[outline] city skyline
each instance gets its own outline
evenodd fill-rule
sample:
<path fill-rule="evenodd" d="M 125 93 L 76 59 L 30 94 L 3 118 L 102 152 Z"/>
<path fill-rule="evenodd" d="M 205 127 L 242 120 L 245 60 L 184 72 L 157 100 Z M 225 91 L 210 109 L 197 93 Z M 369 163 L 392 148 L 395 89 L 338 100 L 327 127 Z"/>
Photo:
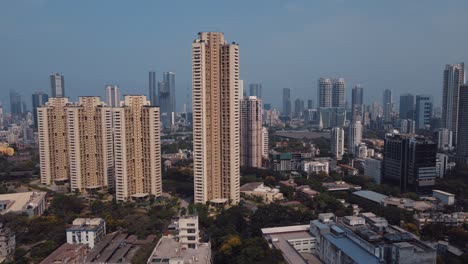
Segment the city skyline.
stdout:
<path fill-rule="evenodd" d="M 147 94 L 147 72 L 153 69 L 157 72 L 172 71 L 178 75 L 177 97 L 177 112 L 181 109 L 187 95 L 187 89 L 190 85 L 190 51 L 182 44 L 189 40 L 192 33 L 201 29 L 218 30 L 227 33 L 240 42 L 244 54 L 240 64 L 244 69 L 240 78 L 247 83 L 257 82 L 263 84 L 264 103 L 272 103 L 277 109 L 281 109 L 281 88 L 291 87 L 291 99 L 304 96 L 316 100 L 316 80 L 321 76 L 341 76 L 347 80 L 346 100 L 350 101 L 350 88 L 359 83 L 366 87 L 365 102 L 369 104 L 386 88 L 391 89 L 395 98 L 408 91 L 414 94 L 430 94 L 436 99 L 442 96 L 442 78 L 439 73 L 445 65 L 467 61 L 467 55 L 463 51 L 464 35 L 454 31 L 442 30 L 454 26 L 462 14 L 460 6 L 468 3 L 455 1 L 448 3 L 427 3 L 427 8 L 416 22 L 410 25 L 404 23 L 414 18 L 410 15 L 418 10 L 419 5 L 402 1 L 376 6 L 368 6 L 360 11 L 350 4 L 337 1 L 314 3 L 287 3 L 274 2 L 266 7 L 258 3 L 251 5 L 245 21 L 235 26 L 230 22 L 233 17 L 229 14 L 218 26 L 213 26 L 211 21 L 197 18 L 194 23 L 179 31 L 184 21 L 191 19 L 191 13 L 165 29 L 157 28 L 154 34 L 147 34 L 147 25 L 159 20 L 158 15 L 149 16 L 149 12 L 164 12 L 178 8 L 172 4 L 144 3 L 143 17 L 131 22 L 134 26 L 143 24 L 136 32 L 129 32 L 131 26 L 119 27 L 121 22 L 117 21 L 115 26 L 101 21 L 103 12 L 92 13 L 82 26 L 85 30 L 93 24 L 101 25 L 98 30 L 104 30 L 105 34 L 95 36 L 95 46 L 88 43 L 78 47 L 66 37 L 76 31 L 83 37 L 100 32 L 91 30 L 87 34 L 75 26 L 80 16 L 67 13 L 68 17 L 62 17 L 58 11 L 74 7 L 73 3 L 61 3 L 53 6 L 49 1 L 33 4 L 28 1 L 15 1 L 15 3 L 2 3 L 0 10 L 22 10 L 26 16 L 35 17 L 36 8 L 50 15 L 35 24 L 29 19 L 19 23 L 7 12 L 1 12 L 1 23 L 11 25 L 25 34 L 14 34 L 15 30 L 0 29 L 4 36 L 5 50 L 12 50 L 0 64 L 0 87 L 4 90 L 14 89 L 26 99 L 35 91 L 49 91 L 47 75 L 53 72 L 63 73 L 67 79 L 67 95 L 73 100 L 84 95 L 104 97 L 104 92 L 99 88 L 108 83 L 114 83 L 122 88 L 122 94 Z M 326 46 L 315 44 L 310 47 L 300 44 L 294 52 L 284 52 L 291 43 L 308 43 L 309 37 L 334 30 L 344 34 L 353 34 L 364 39 L 359 46 L 350 46 L 345 49 L 339 42 Z M 267 19 L 258 25 L 269 24 L 262 31 L 266 36 L 265 40 L 251 36 L 257 24 L 248 23 L 249 29 L 246 23 L 257 19 L 253 14 L 261 8 L 273 18 L 275 13 L 284 12 L 286 16 L 295 18 L 290 23 L 297 25 L 297 29 L 287 33 L 286 38 L 277 32 L 285 27 Z M 117 32 L 117 28 L 139 41 L 124 40 L 120 47 L 108 47 L 106 37 Z M 131 13 L 134 8 L 116 2 L 116 14 L 104 14 L 105 17 L 119 15 L 127 21 L 131 16 L 122 12 L 128 8 Z M 217 4 L 209 7 L 225 15 L 230 8 L 246 8 L 242 2 L 238 7 L 230 4 Z M 396 34 L 408 37 L 405 46 L 392 42 L 393 47 L 383 43 Z M 49 45 L 55 38 L 52 33 L 65 34 L 63 46 Z M 168 31 L 178 32 L 177 36 L 169 36 L 163 39 L 147 36 Z M 396 16 L 400 23 L 390 29 L 388 13 Z M 356 56 L 363 57 L 360 63 L 367 65 L 381 65 L 378 67 L 355 67 Z M 412 34 L 422 24 L 429 23 L 425 30 L 428 34 Z M 397 15 L 385 10 L 406 7 L 406 12 Z M 8 110 L 8 94 L 1 93 L 0 100 Z M 408 55 L 408 50 L 412 50 L 412 43 L 422 43 L 422 47 Z M 330 10 L 329 17 L 316 13 L 321 7 Z M 96 65 L 88 65 L 89 53 L 95 56 Z M 107 5 L 104 1 L 95 7 L 98 12 Z M 43 35 L 26 34 L 31 30 L 39 30 Z M 119 60 L 127 61 L 126 66 L 115 66 L 110 64 L 120 65 Z M 49 55 L 49 60 L 30 52 Z M 370 21 L 363 30 L 357 26 Z M 62 24 L 54 23 L 57 18 L 64 19 Z M 27 41 L 32 37 L 37 37 L 39 42 Z M 263 42 L 268 40 L 270 47 L 264 48 Z M 426 65 L 416 71 L 412 71 L 420 64 Z M 435 106 L 442 106 L 440 100 L 435 100 Z M 19 42 L 24 49 L 14 49 Z M 451 14 L 449 20 L 441 13 Z M 451 39 L 455 41 L 448 43 L 442 39 Z M 106 50 L 97 54 L 105 44 Z M 426 40 L 427 35 L 434 39 Z M 269 58 L 275 56 L 275 62 Z M 25 70 L 29 74 L 24 78 Z M 309 34 L 298 34 L 304 31 Z M 319 28 L 313 24 L 318 22 Z M 193 7 L 198 9 L 204 6 Z"/>

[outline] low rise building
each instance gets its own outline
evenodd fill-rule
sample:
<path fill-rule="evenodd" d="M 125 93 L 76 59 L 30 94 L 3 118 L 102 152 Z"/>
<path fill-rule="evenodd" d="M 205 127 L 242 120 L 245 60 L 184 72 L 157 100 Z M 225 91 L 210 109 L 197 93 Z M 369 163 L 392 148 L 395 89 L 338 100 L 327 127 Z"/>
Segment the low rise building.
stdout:
<path fill-rule="evenodd" d="M 39 264 L 57 264 L 61 263 L 68 264 L 77 264 L 86 263 L 85 261 L 86 255 L 88 251 L 88 245 L 84 244 L 73 244 L 65 243 L 53 252 Z"/>
<path fill-rule="evenodd" d="M 46 207 L 46 192 L 20 192 L 22 193 L 0 194 L 0 214 L 4 214 L 10 212 L 22 213 L 26 213 L 29 217 L 38 216 L 42 215 Z"/>
<path fill-rule="evenodd" d="M 105 221 L 101 218 L 78 218 L 73 221 L 72 226 L 68 227 L 66 231 L 67 243 L 72 244 L 87 244 L 92 250 L 97 243 L 103 239 L 106 234 L 106 225 Z"/>
<path fill-rule="evenodd" d="M 254 182 L 250 183 L 247 183 L 241 186 L 240 190 L 241 194 L 245 195 L 246 196 L 252 196 L 261 197 L 265 203 L 269 203 L 278 200 L 282 200 L 283 198 L 283 194 L 277 188 L 273 188 L 266 186 L 265 186 L 263 182 Z"/>
<path fill-rule="evenodd" d="M 350 184 L 343 181 L 334 181 L 336 182 L 322 183 L 322 185 L 326 190 L 330 192 L 335 191 L 346 191 L 351 189 L 356 190 L 360 190 L 362 189 L 361 186 Z"/>
<path fill-rule="evenodd" d="M 177 226 L 178 235 L 171 235 L 163 236 L 158 242 L 147 262 L 148 264 L 152 263 L 171 264 L 211 264 L 211 247 L 209 243 L 202 243 L 199 241 L 198 216 L 185 216 L 178 219 Z"/>
<path fill-rule="evenodd" d="M 14 232 L 10 229 L 3 226 L 3 224 L 0 224 L 0 263 L 2 263 L 6 260 L 12 260 L 14 254 L 16 242 L 15 240 L 15 236 Z"/>
<path fill-rule="evenodd" d="M 360 216 L 354 216 L 339 218 L 331 213 L 326 214 L 319 214 L 319 219 L 311 221 L 310 227 L 310 231 L 317 239 L 317 245 L 316 249 L 319 257 L 324 263 L 374 263 L 378 264 L 383 263 L 395 263 L 406 264 L 421 263 L 434 264 L 436 261 L 436 249 L 421 241 L 413 235 L 398 227 L 389 225 L 384 218 L 376 217 L 372 214 L 360 214 Z"/>
<path fill-rule="evenodd" d="M 382 160 L 378 159 L 370 158 L 366 158 L 364 162 L 364 175 L 368 176 L 373 178 L 373 179 L 376 183 L 380 184 L 382 179 Z"/>
<path fill-rule="evenodd" d="M 407 198 L 387 197 L 383 202 L 383 206 L 391 206 L 411 211 L 416 211 L 421 212 L 433 209 L 433 205 L 428 202 L 424 201 L 415 201 L 411 199 Z"/>
<path fill-rule="evenodd" d="M 455 195 L 450 193 L 439 190 L 433 190 L 433 197 L 438 199 L 439 201 L 445 205 L 453 205 L 455 202 Z"/>
<path fill-rule="evenodd" d="M 299 225 L 295 226 L 290 226 L 267 228 L 261 229 L 263 236 L 270 246 L 281 251 L 282 254 L 287 263 L 296 264 L 321 263 L 313 253 L 317 245 L 317 239 L 309 231 L 309 225 Z"/>
<path fill-rule="evenodd" d="M 423 228 L 426 224 L 440 224 L 449 227 L 459 227 L 464 224 L 468 223 L 468 212 L 457 212 L 449 214 L 444 214 L 439 212 L 437 213 L 419 213 L 414 215 L 414 218 L 419 229 Z"/>
<path fill-rule="evenodd" d="M 299 198 L 306 199 L 312 199 L 319 195 L 320 193 L 312 189 L 308 186 L 307 185 L 303 185 L 295 188 L 296 192 L 296 194 Z"/>
<path fill-rule="evenodd" d="M 329 166 L 328 162 L 311 161 L 307 161 L 302 163 L 302 170 L 307 173 L 310 174 L 319 174 L 323 172 L 324 173 L 328 174 L 329 172 Z"/>
<path fill-rule="evenodd" d="M 355 176 L 359 174 L 359 170 L 351 166 L 343 164 L 339 164 L 341 165 L 338 165 L 341 170 L 342 171 L 344 175 L 349 176 Z"/>

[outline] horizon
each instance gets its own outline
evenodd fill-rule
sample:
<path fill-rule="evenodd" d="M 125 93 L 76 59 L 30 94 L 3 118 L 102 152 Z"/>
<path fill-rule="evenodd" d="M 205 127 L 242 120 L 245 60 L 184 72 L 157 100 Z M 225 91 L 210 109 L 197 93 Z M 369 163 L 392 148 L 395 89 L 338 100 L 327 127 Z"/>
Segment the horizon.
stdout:
<path fill-rule="evenodd" d="M 40 91 L 50 94 L 49 74 L 57 72 L 64 74 L 66 95 L 74 102 L 80 96 L 101 96 L 103 102 L 105 84 L 119 85 L 122 94 L 148 94 L 148 72 L 155 69 L 158 81 L 162 79 L 162 72 L 171 71 L 176 73 L 176 110 L 180 111 L 184 103 L 191 102 L 191 43 L 201 31 L 224 31 L 226 41 L 240 44 L 240 77 L 244 82 L 244 91 L 252 83 L 262 83 L 264 103 L 271 103 L 276 109 L 281 109 L 282 88 L 291 88 L 291 101 L 312 99 L 316 105 L 317 83 L 319 78 L 344 78 L 346 83 L 346 101 L 350 100 L 352 87 L 360 83 L 363 88 L 365 104 L 382 101 L 382 94 L 385 89 L 391 89 L 393 100 L 398 107 L 399 96 L 406 93 L 432 95 L 436 106 L 441 106 L 442 82 L 444 65 L 468 61 L 468 56 L 463 44 L 468 43 L 468 34 L 463 34 L 464 10 L 468 2 L 457 0 L 448 2 L 426 1 L 393 1 L 389 3 L 374 4 L 370 1 L 355 1 L 351 4 L 344 1 L 297 1 L 285 3 L 281 1 L 224 3 L 210 1 L 202 3 L 167 3 L 147 1 L 134 5 L 124 1 L 84 1 L 80 3 L 48 0 L 37 1 L 23 0 L 0 3 L 0 32 L 4 38 L 0 47 L 4 58 L 0 62 L 0 86 L 3 92 L 0 97 L 5 109 L 9 109 L 9 90 L 16 90 L 31 111 L 31 94 Z M 199 16 L 202 11 L 210 12 L 211 16 Z M 108 12 L 110 2 L 113 12 Z M 23 19 L 17 19 L 20 13 Z"/>

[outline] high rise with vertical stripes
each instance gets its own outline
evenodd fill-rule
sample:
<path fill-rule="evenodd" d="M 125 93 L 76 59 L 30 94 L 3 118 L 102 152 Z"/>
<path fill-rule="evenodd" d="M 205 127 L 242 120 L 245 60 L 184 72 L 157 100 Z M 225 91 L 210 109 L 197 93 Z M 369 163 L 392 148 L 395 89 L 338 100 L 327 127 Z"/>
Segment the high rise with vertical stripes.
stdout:
<path fill-rule="evenodd" d="M 224 34 L 217 32 L 200 32 L 198 38 L 192 42 L 192 82 L 193 104 L 193 139 L 194 177 L 194 203 L 205 203 L 209 201 L 220 203 L 227 202 L 235 204 L 240 201 L 240 103 L 241 99 L 239 79 L 239 45 L 235 43 L 228 43 L 224 38 Z"/>

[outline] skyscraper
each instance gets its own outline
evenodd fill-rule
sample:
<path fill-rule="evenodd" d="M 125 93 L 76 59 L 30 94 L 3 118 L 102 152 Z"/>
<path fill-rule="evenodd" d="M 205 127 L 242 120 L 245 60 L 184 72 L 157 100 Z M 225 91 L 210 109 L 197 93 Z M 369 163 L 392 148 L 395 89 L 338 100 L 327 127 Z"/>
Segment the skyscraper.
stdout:
<path fill-rule="evenodd" d="M 68 138 L 68 134 L 66 110 L 66 106 L 68 103 L 68 98 L 64 97 L 51 97 L 45 105 L 37 108 L 38 130 L 40 162 L 40 166 L 41 184 L 47 185 L 60 184 L 68 182 L 69 178 Z"/>
<path fill-rule="evenodd" d="M 106 102 L 107 106 L 112 107 L 119 107 L 120 101 L 120 90 L 118 86 L 116 85 L 106 85 L 105 89 L 106 97 Z"/>
<path fill-rule="evenodd" d="M 314 108 L 313 101 L 312 99 L 308 99 L 307 102 L 307 109 L 313 109 Z"/>
<path fill-rule="evenodd" d="M 50 74 L 51 92 L 51 97 L 65 97 L 65 92 L 64 77 L 61 73 Z"/>
<path fill-rule="evenodd" d="M 176 108 L 175 89 L 175 73 L 173 72 L 163 72 L 163 81 L 167 87 L 167 89 L 169 92 L 169 101 L 168 105 L 167 112 L 168 113 L 176 112 Z"/>
<path fill-rule="evenodd" d="M 250 91 L 249 95 L 251 96 L 255 96 L 259 99 L 262 99 L 262 84 L 260 83 L 251 83 L 249 86 Z"/>
<path fill-rule="evenodd" d="M 122 201 L 137 200 L 147 198 L 151 195 L 158 196 L 162 195 L 161 162 L 160 133 L 160 124 L 159 107 L 152 106 L 145 96 L 140 95 L 124 96 L 123 106 L 113 109 L 114 138 L 115 154 L 115 178 L 116 200 L 120 202 Z"/>
<path fill-rule="evenodd" d="M 3 105 L 0 101 L 0 130 L 3 130 L 4 124 L 4 112 Z"/>
<path fill-rule="evenodd" d="M 417 95 L 416 98 L 415 119 L 416 123 L 416 127 L 419 129 L 426 129 L 431 124 L 431 120 L 433 112 L 433 103 L 432 96 L 428 95 Z"/>
<path fill-rule="evenodd" d="M 345 82 L 343 78 L 339 78 L 337 79 L 333 79 L 332 82 L 332 107 L 345 107 Z"/>
<path fill-rule="evenodd" d="M 79 97 L 79 102 L 65 107 L 67 127 L 67 142 L 70 183 L 71 192 L 88 192 L 103 189 L 107 187 L 114 188 L 114 178 L 113 137 L 112 108 L 104 106 L 99 97 L 91 96 Z M 121 146 L 116 146 L 116 148 L 121 148 Z"/>
<path fill-rule="evenodd" d="M 235 43 L 229 44 L 224 38 L 224 34 L 216 32 L 199 32 L 199 38 L 193 41 L 192 46 L 193 126 L 194 190 L 194 203 L 205 203 L 209 201 L 220 203 L 228 202 L 236 204 L 240 201 L 240 102 L 241 97 L 239 83 L 239 46 Z"/>
<path fill-rule="evenodd" d="M 349 128 L 348 147 L 348 152 L 351 154 L 355 155 L 356 153 L 356 148 L 362 141 L 362 125 L 361 121 L 354 121 L 350 124 Z"/>
<path fill-rule="evenodd" d="M 299 98 L 295 100 L 294 107 L 294 116 L 298 118 L 302 116 L 305 109 L 304 108 L 304 100 L 303 100 Z"/>
<path fill-rule="evenodd" d="M 41 92 L 35 92 L 32 96 L 33 117 L 34 125 L 34 126 L 37 130 L 38 125 L 37 114 L 37 109 L 40 105 L 41 106 L 45 105 L 48 100 L 48 94 Z"/>
<path fill-rule="evenodd" d="M 457 64 L 447 64 L 444 71 L 443 84 L 442 112 L 442 125 L 449 130 L 453 131 L 454 139 L 454 145 L 456 145 L 458 136 L 457 134 L 458 128 L 458 124 L 459 104 L 459 100 L 460 86 L 464 83 L 465 79 L 465 70 L 464 63 Z"/>
<path fill-rule="evenodd" d="M 159 105 L 158 98 L 158 92 L 156 88 L 156 72 L 154 71 L 150 71 L 149 74 L 149 94 L 150 102 L 152 106 L 157 106 Z"/>
<path fill-rule="evenodd" d="M 256 96 L 251 96 L 249 97 L 245 97 L 241 102 L 241 166 L 258 168 L 262 166 L 262 100 L 257 98 Z"/>
<path fill-rule="evenodd" d="M 262 157 L 266 159 L 268 158 L 269 154 L 269 133 L 267 128 L 266 127 L 262 127 Z"/>
<path fill-rule="evenodd" d="M 353 121 L 358 120 L 362 120 L 364 113 L 363 94 L 363 89 L 360 85 L 356 85 L 352 90 L 352 101 L 351 105 L 352 109 L 352 119 Z"/>
<path fill-rule="evenodd" d="M 383 157 L 383 178 L 384 182 L 399 186 L 402 192 L 406 192 L 410 191 L 420 193 L 427 193 L 431 191 L 435 183 L 436 173 L 436 164 L 437 144 L 428 140 L 423 137 L 409 137 L 401 135 L 387 135 L 385 139 Z"/>
<path fill-rule="evenodd" d="M 453 132 L 445 128 L 440 128 L 435 131 L 435 137 L 437 140 L 438 147 L 439 151 L 449 151 L 453 149 Z"/>
<path fill-rule="evenodd" d="M 459 98 L 459 109 L 458 126 L 457 155 L 464 157 L 468 157 L 468 84 L 460 85 Z"/>
<path fill-rule="evenodd" d="M 319 103 L 318 107 L 331 107 L 332 105 L 332 82 L 330 79 L 320 78 L 319 81 L 318 97 Z"/>
<path fill-rule="evenodd" d="M 283 95 L 282 99 L 283 103 L 283 115 L 287 116 L 291 116 L 292 109 L 292 105 L 290 95 L 291 91 L 290 88 L 283 88 Z"/>
<path fill-rule="evenodd" d="M 399 118 L 402 119 L 414 119 L 414 97 L 412 94 L 408 93 L 400 95 L 400 105 L 399 107 L 400 111 Z"/>
<path fill-rule="evenodd" d="M 392 94 L 391 90 L 387 89 L 386 89 L 383 94 L 383 107 L 384 121 L 387 122 L 391 122 L 392 118 L 393 107 Z"/>
<path fill-rule="evenodd" d="M 10 98 L 10 111 L 12 114 L 14 116 L 22 114 L 22 104 L 21 95 L 14 90 L 10 90 L 9 96 Z"/>
<path fill-rule="evenodd" d="M 341 160 L 344 153 L 344 129 L 340 127 L 335 127 L 331 129 L 331 151 L 334 155 L 334 156 L 337 160 Z"/>

